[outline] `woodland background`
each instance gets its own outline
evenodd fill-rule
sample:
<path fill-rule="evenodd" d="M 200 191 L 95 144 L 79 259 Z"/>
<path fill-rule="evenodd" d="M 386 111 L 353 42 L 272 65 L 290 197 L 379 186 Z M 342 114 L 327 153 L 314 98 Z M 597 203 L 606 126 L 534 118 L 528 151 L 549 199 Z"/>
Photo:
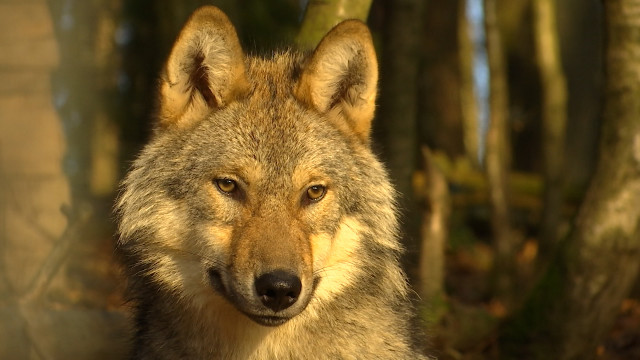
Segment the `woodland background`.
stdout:
<path fill-rule="evenodd" d="M 310 48 L 338 20 L 355 17 L 367 20 L 373 32 L 381 67 L 380 96 L 374 131 L 376 150 L 384 159 L 401 194 L 406 266 L 419 298 L 418 306 L 426 327 L 428 352 L 442 359 L 640 359 L 640 284 L 636 281 L 640 259 L 640 0 L 344 0 L 308 1 L 286 0 L 156 0 L 0 0 L 0 359 L 124 359 L 131 327 L 123 294 L 124 282 L 114 256 L 114 226 L 111 210 L 118 183 L 137 152 L 149 137 L 157 76 L 175 36 L 190 13 L 201 4 L 214 3 L 230 16 L 248 53 L 261 53 L 293 43 Z"/>

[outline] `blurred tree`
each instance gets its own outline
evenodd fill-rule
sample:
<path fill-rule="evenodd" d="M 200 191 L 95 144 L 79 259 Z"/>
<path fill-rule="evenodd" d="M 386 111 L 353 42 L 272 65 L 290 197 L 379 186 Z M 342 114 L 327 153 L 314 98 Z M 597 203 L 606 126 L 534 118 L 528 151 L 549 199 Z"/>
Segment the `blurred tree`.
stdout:
<path fill-rule="evenodd" d="M 472 28 L 466 10 L 467 0 L 459 0 L 458 2 L 456 18 L 457 24 L 456 32 L 458 36 L 456 40 L 458 56 L 457 62 L 459 75 L 459 104 L 463 135 L 463 141 L 465 152 L 469 161 L 479 167 L 480 159 L 480 137 L 479 130 L 480 112 L 474 87 L 474 45 L 471 38 Z"/>
<path fill-rule="evenodd" d="M 594 171 L 598 148 L 597 144 L 602 110 L 602 89 L 604 85 L 603 46 L 604 27 L 603 20 L 603 1 L 591 0 L 564 0 L 556 2 L 558 19 L 557 23 L 563 67 L 566 77 L 568 93 L 567 113 L 568 117 L 566 136 L 565 157 L 564 176 L 568 194 L 582 196 Z"/>
<path fill-rule="evenodd" d="M 507 0 L 496 0 L 498 5 L 497 19 L 503 42 L 503 54 L 507 78 L 507 84 L 509 91 L 509 114 L 507 124 L 507 128 L 510 139 L 509 147 L 511 154 L 511 166 L 513 170 L 531 173 L 542 173 L 541 138 L 542 121 L 540 99 L 541 95 L 539 69 L 536 62 L 536 47 L 533 27 L 532 0 L 511 1 Z"/>
<path fill-rule="evenodd" d="M 425 209 L 421 225 L 421 237 L 422 237 L 418 270 L 418 291 L 428 312 L 431 316 L 429 320 L 434 326 L 446 312 L 446 295 L 444 286 L 445 274 L 445 251 L 449 233 L 449 220 L 451 212 L 451 205 L 450 194 L 447 181 L 442 171 L 438 166 L 429 147 L 423 146 L 422 151 L 423 169 L 425 175 L 424 194 L 424 201 Z"/>
<path fill-rule="evenodd" d="M 52 103 L 51 72 L 59 65 L 60 55 L 54 34 L 53 22 L 46 2 L 42 0 L 26 3 L 10 2 L 0 2 L 0 184 L 0 294 L 0 359 L 27 359 L 41 347 L 41 343 L 33 340 L 34 330 L 29 321 L 34 308 L 41 309 L 41 287 L 38 280 L 44 279 L 41 270 L 56 248 L 67 224 L 67 220 L 60 209 L 70 203 L 70 186 L 61 166 L 65 148 L 63 129 Z"/>
<path fill-rule="evenodd" d="M 637 101 L 640 96 L 640 78 L 637 70 L 640 65 L 640 43 L 637 38 L 640 31 L 640 13 L 636 10 L 638 0 L 605 0 L 606 37 L 606 75 L 605 102 L 602 133 L 597 168 L 579 212 L 572 234 L 528 303 L 511 323 L 500 340 L 506 358 L 545 359 L 552 353 L 556 359 L 589 359 L 595 357 L 596 347 L 607 333 L 622 301 L 629 292 L 637 276 L 640 260 L 640 156 L 640 108 Z"/>
<path fill-rule="evenodd" d="M 489 126 L 487 131 L 485 160 L 487 181 L 489 185 L 489 196 L 491 208 L 491 223 L 496 254 L 496 289 L 501 297 L 510 294 L 514 253 L 516 248 L 515 240 L 515 233 L 512 228 L 509 201 L 509 186 L 507 181 L 511 158 L 509 142 L 508 125 L 509 116 L 507 76 L 501 34 L 498 25 L 498 12 L 496 0 L 484 0 L 485 29 L 487 46 L 487 55 L 490 75 L 489 100 Z"/>
<path fill-rule="evenodd" d="M 347 19 L 358 19 L 366 22 L 371 4 L 372 0 L 309 0 L 304 15 L 300 30 L 296 38 L 296 42 L 301 48 L 312 49 L 331 28 L 340 22 Z"/>
<path fill-rule="evenodd" d="M 116 286 L 111 272 L 113 264 L 110 235 L 99 237 L 87 230 L 90 215 L 95 213 L 90 198 L 112 194 L 117 180 L 117 133 L 109 120 L 110 107 L 96 100 L 109 94 L 115 83 L 112 70 L 119 65 L 113 57 L 113 37 L 120 1 L 54 1 L 36 0 L 23 2 L 0 1 L 0 83 L 0 177 L 3 184 L 0 201 L 0 359 L 52 358 L 117 358 L 123 356 L 126 345 L 122 336 L 126 328 L 124 312 L 107 310 Z M 103 216 L 96 228 L 105 228 Z"/>
<path fill-rule="evenodd" d="M 418 100 L 418 121 L 417 125 L 420 130 L 421 141 L 426 143 L 435 150 L 443 151 L 452 158 L 465 155 L 465 149 L 463 143 L 460 98 L 460 76 L 458 36 L 458 18 L 454 15 L 458 13 L 460 7 L 464 9 L 464 2 L 457 0 L 434 0 L 425 3 L 422 24 L 422 36 L 419 40 L 421 53 L 418 59 L 420 66 L 419 73 Z"/>
<path fill-rule="evenodd" d="M 563 195 L 564 185 L 563 178 L 565 146 L 565 136 L 567 117 L 567 93 L 566 82 L 562 67 L 556 23 L 556 4 L 554 0 L 533 0 L 536 54 L 541 80 L 542 97 L 542 151 L 543 157 L 545 185 L 544 196 L 544 207 L 542 213 L 540 236 L 541 247 L 543 254 L 548 255 L 556 245 L 563 206 Z"/>
<path fill-rule="evenodd" d="M 417 94 L 420 52 L 420 38 L 423 16 L 423 0 L 384 0 L 382 4 L 384 17 L 383 25 L 380 73 L 380 106 L 374 126 L 374 134 L 382 149 L 382 156 L 388 167 L 392 179 L 400 195 L 399 202 L 403 217 L 404 242 L 410 251 L 409 262 L 416 263 L 416 256 L 420 241 L 419 232 L 420 215 L 414 193 L 412 181 L 418 161 L 418 128 L 417 121 L 418 101 Z"/>
<path fill-rule="evenodd" d="M 422 7 L 421 37 L 418 41 L 418 67 L 416 93 L 416 117 L 417 143 L 422 144 L 420 174 L 425 176 L 414 176 L 414 187 L 415 195 L 420 201 L 421 209 L 423 213 L 420 222 L 420 236 L 421 240 L 418 263 L 418 275 L 415 283 L 423 303 L 423 314 L 427 314 L 429 324 L 436 325 L 447 312 L 447 298 L 445 292 L 445 256 L 449 234 L 451 203 L 449 188 L 445 175 L 436 160 L 434 153 L 450 160 L 465 156 L 466 149 L 463 138 L 461 79 L 460 53 L 458 44 L 460 28 L 457 15 L 460 11 L 464 14 L 464 1 L 435 0 L 426 2 Z M 471 107 L 463 110 L 474 109 L 475 99 L 471 92 Z M 463 29 L 466 41 L 471 46 L 467 30 Z M 473 132 L 477 118 L 473 117 Z M 468 70 L 472 71 L 470 61 Z M 474 147 L 472 139 L 469 146 Z M 466 58 L 471 61 L 471 54 Z M 423 184 L 416 180 L 424 180 Z M 412 96 L 406 94 L 398 96 Z"/>

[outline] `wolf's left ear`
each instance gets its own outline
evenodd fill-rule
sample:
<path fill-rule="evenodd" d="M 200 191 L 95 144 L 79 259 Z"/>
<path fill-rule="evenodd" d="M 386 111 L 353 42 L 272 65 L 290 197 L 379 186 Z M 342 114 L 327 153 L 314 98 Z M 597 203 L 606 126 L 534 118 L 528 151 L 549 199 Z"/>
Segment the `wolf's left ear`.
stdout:
<path fill-rule="evenodd" d="M 161 80 L 159 117 L 161 127 L 188 124 L 205 116 L 208 112 L 225 106 L 246 91 L 248 84 L 246 78 L 243 53 L 235 29 L 225 14 L 214 6 L 205 6 L 196 10 L 182 29 L 172 49 Z"/>
<path fill-rule="evenodd" d="M 368 142 L 371 124 L 374 114 L 378 75 L 377 61 L 371 35 L 366 25 L 359 20 L 347 20 L 334 27 L 320 42 L 303 70 L 295 92 L 297 98 L 322 113 L 336 112 L 339 121 L 345 122 L 349 130 L 354 133 L 364 142 Z"/>

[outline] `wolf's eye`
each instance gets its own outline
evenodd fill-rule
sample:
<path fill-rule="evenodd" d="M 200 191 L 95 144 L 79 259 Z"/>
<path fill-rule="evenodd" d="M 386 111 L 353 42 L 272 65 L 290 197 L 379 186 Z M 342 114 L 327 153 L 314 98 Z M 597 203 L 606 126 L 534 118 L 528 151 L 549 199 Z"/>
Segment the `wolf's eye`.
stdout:
<path fill-rule="evenodd" d="M 306 192 L 307 198 L 312 201 L 318 201 L 322 199 L 326 192 L 326 187 L 322 185 L 313 185 L 308 188 Z"/>
<path fill-rule="evenodd" d="M 234 193 L 237 189 L 237 184 L 234 180 L 228 179 L 217 179 L 216 178 L 215 183 L 218 189 L 222 192 L 227 194 L 231 194 Z"/>

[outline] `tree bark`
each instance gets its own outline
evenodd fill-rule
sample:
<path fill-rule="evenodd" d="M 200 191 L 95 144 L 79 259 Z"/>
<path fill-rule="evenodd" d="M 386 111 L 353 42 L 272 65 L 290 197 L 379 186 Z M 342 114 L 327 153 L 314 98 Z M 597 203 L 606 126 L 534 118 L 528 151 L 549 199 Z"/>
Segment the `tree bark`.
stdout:
<path fill-rule="evenodd" d="M 419 265 L 420 296 L 426 304 L 433 321 L 436 322 L 440 316 L 444 314 L 445 294 L 444 286 L 445 272 L 445 250 L 449 232 L 449 219 L 451 212 L 450 196 L 447 181 L 442 171 L 438 166 L 430 150 L 425 145 L 422 149 L 422 155 L 425 177 L 425 208 L 421 230 L 422 242 Z"/>
<path fill-rule="evenodd" d="M 640 107 L 637 100 L 640 96 L 640 74 L 637 70 L 640 64 L 640 0 L 635 0 L 604 0 L 607 38 L 605 66 L 606 76 L 605 99 L 602 134 L 597 168 L 577 217 L 574 232 L 563 247 L 558 260 L 554 262 L 530 301 L 510 325 L 500 341 L 507 358 L 546 359 L 553 355 L 555 359 L 589 359 L 595 357 L 596 347 L 607 333 L 622 301 L 628 294 L 637 276 L 640 260 L 640 157 Z"/>
<path fill-rule="evenodd" d="M 489 190 L 491 209 L 491 218 L 496 256 L 496 289 L 501 296 L 509 293 L 512 260 L 514 251 L 514 238 L 511 223 L 508 195 L 508 184 L 507 180 L 510 160 L 508 141 L 508 95 L 506 71 L 501 37 L 498 25 L 496 0 L 484 0 L 485 20 L 485 28 L 487 47 L 487 54 L 490 74 L 489 105 L 489 124 L 486 141 L 486 154 L 485 159 Z"/>
<path fill-rule="evenodd" d="M 403 216 L 404 241 L 410 253 L 406 260 L 415 264 L 419 241 L 418 231 L 419 217 L 418 207 L 413 193 L 412 180 L 416 167 L 418 150 L 417 139 L 417 84 L 419 56 L 419 39 L 423 0 L 385 0 L 384 8 L 383 50 L 381 54 L 380 91 L 380 107 L 374 129 L 376 137 L 382 147 L 382 154 L 390 172 L 391 177 L 400 195 L 399 203 Z"/>
<path fill-rule="evenodd" d="M 471 29 L 466 11 L 466 1 L 459 1 L 458 7 L 457 20 L 458 29 L 457 30 L 458 58 L 460 78 L 459 92 L 460 106 L 460 114 L 462 123 L 463 135 L 463 142 L 466 156 L 474 165 L 479 166 L 480 161 L 479 112 L 477 98 L 474 90 L 473 69 L 474 54 L 473 43 L 471 36 Z"/>
<path fill-rule="evenodd" d="M 543 146 L 545 188 L 544 197 L 544 208 L 542 213 L 540 238 L 542 253 L 550 254 L 555 247 L 563 202 L 563 174 L 565 146 L 565 133 L 567 118 L 567 95 L 566 82 L 562 68 L 556 23 L 555 0 L 550 0 L 533 0 L 536 54 L 541 79 L 542 97 Z"/>
<path fill-rule="evenodd" d="M 455 16 L 458 12 L 459 7 L 464 8 L 459 0 L 432 0 L 424 3 L 424 17 L 420 42 L 421 54 L 421 63 L 419 77 L 418 127 L 420 128 L 420 135 L 432 149 L 445 152 L 449 157 L 454 158 L 464 155 L 462 120 L 460 101 L 460 68 L 459 63 L 458 28 Z"/>
<path fill-rule="evenodd" d="M 304 16 L 301 28 L 296 39 L 296 43 L 302 48 L 312 49 L 333 26 L 346 19 L 358 19 L 362 21 L 366 21 L 368 16 L 372 0 L 309 0 Z"/>

